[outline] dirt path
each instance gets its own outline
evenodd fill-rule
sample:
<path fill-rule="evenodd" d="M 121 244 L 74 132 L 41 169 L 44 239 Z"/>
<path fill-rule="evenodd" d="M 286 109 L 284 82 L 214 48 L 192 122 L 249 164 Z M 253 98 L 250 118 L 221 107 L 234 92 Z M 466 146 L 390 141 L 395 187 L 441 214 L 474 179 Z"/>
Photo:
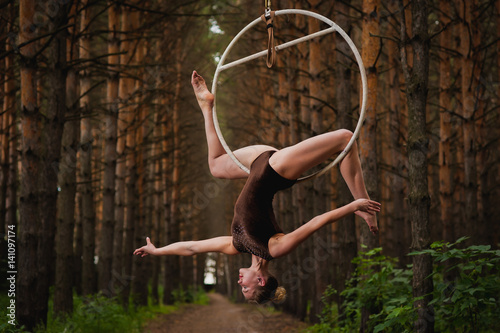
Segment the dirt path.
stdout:
<path fill-rule="evenodd" d="M 162 315 L 149 322 L 144 329 L 142 333 L 223 333 L 227 332 L 236 333 L 258 333 L 262 332 L 277 333 L 301 332 L 308 325 L 286 314 L 278 313 L 271 313 L 256 306 L 245 304 L 233 304 L 226 298 L 219 294 L 209 294 L 210 300 L 210 304 L 206 306 L 196 305 L 189 305 L 184 307 L 178 312 L 166 315 Z"/>

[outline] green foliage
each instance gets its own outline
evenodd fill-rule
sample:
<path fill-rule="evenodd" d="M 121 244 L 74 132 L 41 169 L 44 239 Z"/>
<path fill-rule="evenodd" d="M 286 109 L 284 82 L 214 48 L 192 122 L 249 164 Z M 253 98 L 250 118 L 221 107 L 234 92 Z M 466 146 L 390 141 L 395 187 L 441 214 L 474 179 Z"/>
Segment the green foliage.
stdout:
<path fill-rule="evenodd" d="M 463 237 L 454 243 L 434 242 L 430 249 L 409 254 L 416 255 L 423 253 L 429 253 L 433 258 L 435 263 L 434 276 L 434 292 L 431 304 L 434 306 L 436 318 L 435 325 L 436 331 L 445 332 L 500 332 L 500 309 L 499 305 L 500 293 L 500 277 L 498 269 L 500 262 L 500 250 L 492 250 L 490 245 L 476 245 L 461 249 L 456 247 L 467 238 Z"/>
<path fill-rule="evenodd" d="M 328 286 L 326 290 L 322 296 L 322 301 L 325 305 L 322 310 L 320 317 L 320 323 L 308 328 L 307 332 L 316 333 L 328 333 L 332 332 L 332 327 L 336 326 L 338 315 L 338 309 L 337 304 L 333 300 L 337 292 L 332 286 Z"/>
<path fill-rule="evenodd" d="M 99 295 L 94 295 L 86 297 L 74 296 L 74 312 L 63 318 L 54 317 L 51 304 L 49 310 L 47 327 L 37 329 L 34 333 L 59 333 L 63 332 L 80 333 L 94 332 L 113 333 L 140 333 L 143 323 L 158 314 L 165 314 L 177 310 L 182 300 L 186 303 L 207 304 L 209 300 L 208 296 L 201 287 L 197 289 L 191 288 L 186 291 L 176 290 L 173 295 L 181 295 L 181 299 L 177 299 L 177 306 L 154 305 L 150 298 L 148 307 L 140 307 L 136 308 L 131 305 L 128 309 L 125 309 L 117 299 L 109 298 Z M 1 322 L 0 327 L 0 333 L 28 333 L 21 327 Z M 8 300 L 6 297 L 0 297 L 0 305 L 7 304 Z"/>
<path fill-rule="evenodd" d="M 82 332 L 102 332 L 111 333 L 140 332 L 141 325 L 144 319 L 148 317 L 148 312 L 144 308 L 133 312 L 127 311 L 114 299 L 110 299 L 100 295 L 94 295 L 87 297 L 74 296 L 74 309 L 73 313 L 63 318 L 54 317 L 52 310 L 49 310 L 47 328 L 39 328 L 34 332 L 39 333 Z M 21 328 L 17 328 L 11 325 L 1 325 L 0 332 L 19 333 L 26 331 Z"/>
<path fill-rule="evenodd" d="M 192 303 L 201 305 L 205 305 L 209 303 L 209 299 L 207 295 L 201 286 L 196 289 L 192 286 L 191 286 L 185 291 L 181 285 L 179 288 L 173 291 L 172 294 L 175 304 L 178 305 L 188 303 Z"/>
<path fill-rule="evenodd" d="M 439 332 L 500 332 L 500 309 L 499 305 L 500 291 L 500 278 L 498 271 L 500 260 L 500 250 L 491 250 L 490 246 L 472 246 L 462 249 L 456 247 L 466 238 L 462 238 L 454 243 L 434 242 L 428 250 L 410 253 L 410 255 L 430 254 L 434 260 L 434 273 L 428 278 L 433 278 L 434 286 L 432 305 L 435 312 L 435 329 Z M 320 318 L 320 323 L 310 328 L 308 332 L 347 332 L 358 331 L 361 324 L 362 308 L 368 309 L 370 314 L 367 330 L 374 332 L 412 332 L 417 315 L 413 305 L 416 300 L 412 295 L 412 270 L 410 265 L 406 269 L 397 268 L 397 260 L 380 254 L 382 249 L 378 248 L 360 254 L 353 262 L 358 266 L 354 274 L 346 284 L 346 289 L 340 294 L 343 299 L 340 317 L 337 305 L 331 300 L 336 291 L 329 287 L 323 296 L 325 307 Z"/>
<path fill-rule="evenodd" d="M 140 309 L 136 311 L 126 311 L 118 301 L 114 299 L 110 299 L 100 295 L 94 295 L 87 297 L 74 297 L 74 310 L 72 314 L 63 320 L 49 316 L 47 327 L 43 332 L 51 333 L 62 332 L 107 332 L 111 333 L 132 332 L 140 332 L 141 324 L 146 314 L 144 310 Z"/>
<path fill-rule="evenodd" d="M 368 324 L 368 330 L 376 332 L 383 330 L 387 332 L 402 332 L 411 331 L 411 323 L 415 318 L 412 308 L 412 295 L 411 284 L 412 274 L 411 270 L 397 268 L 397 259 L 388 257 L 381 254 L 382 248 L 378 248 L 362 253 L 352 261 L 358 266 L 353 276 L 348 282 L 346 288 L 341 294 L 344 299 L 343 309 L 344 313 L 338 325 L 343 328 L 340 332 L 346 331 L 359 330 L 361 322 L 361 310 L 364 306 L 372 315 Z"/>

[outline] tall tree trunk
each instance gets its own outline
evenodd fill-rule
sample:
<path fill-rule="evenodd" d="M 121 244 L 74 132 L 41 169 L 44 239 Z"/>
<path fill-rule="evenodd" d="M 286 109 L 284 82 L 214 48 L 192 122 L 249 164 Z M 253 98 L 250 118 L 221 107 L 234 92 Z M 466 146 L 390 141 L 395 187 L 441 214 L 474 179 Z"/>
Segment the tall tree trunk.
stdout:
<path fill-rule="evenodd" d="M 4 83 L 0 85 L 0 104 L 3 108 L 0 114 L 0 229 L 2 233 L 7 230 L 6 217 L 6 208 L 7 182 L 9 169 L 8 167 L 9 163 L 8 158 L 8 145 L 9 140 L 8 133 L 8 125 L 6 125 L 9 115 L 8 109 L 5 104 L 6 95 L 5 88 L 5 82 L 9 81 L 6 69 L 5 70 L 6 61 L 0 61 L 0 79 Z M 7 47 L 6 43 L 0 46 L 0 52 L 5 52 Z M 2 25 L 0 29 L 0 35 L 4 36 L 4 25 Z"/>
<path fill-rule="evenodd" d="M 475 178 L 476 186 L 476 196 L 478 213 L 476 218 L 477 224 L 473 234 L 475 244 L 495 244 L 488 241 L 492 232 L 489 221 L 485 219 L 486 204 L 489 200 L 488 197 L 493 188 L 489 188 L 488 175 L 490 168 L 488 165 L 488 155 L 486 139 L 486 128 L 488 120 L 487 117 L 489 113 L 485 108 L 488 103 L 486 93 L 485 77 L 487 70 L 485 70 L 486 62 L 482 54 L 488 50 L 482 41 L 483 32 L 480 25 L 474 23 L 481 20 L 479 9 L 480 9 L 478 1 L 473 1 L 473 13 L 477 16 L 471 19 L 471 24 L 470 29 L 472 33 L 472 41 L 474 65 L 473 69 L 473 82 L 471 86 L 474 92 L 474 106 L 473 124 L 475 133 L 474 137 L 476 172 Z"/>
<path fill-rule="evenodd" d="M 439 69 L 439 96 L 440 118 L 439 166 L 439 185 L 440 189 L 439 194 L 441 212 L 440 216 L 443 227 L 442 236 L 446 242 L 451 242 L 455 240 L 455 235 L 454 224 L 452 213 L 452 177 L 450 164 L 452 163 L 451 154 L 451 142 L 452 138 L 451 127 L 451 100 L 450 96 L 451 82 L 451 67 L 450 63 L 451 57 L 449 51 L 451 48 L 451 27 L 447 27 L 440 35 L 439 40 L 442 51 L 440 56 Z M 440 11 L 440 22 L 445 26 L 450 24 L 449 14 L 451 11 L 450 1 L 439 1 Z"/>
<path fill-rule="evenodd" d="M 133 284 L 133 258 L 130 254 L 134 249 L 134 234 L 136 221 L 138 214 L 138 190 L 137 185 L 138 177 L 136 156 L 137 154 L 137 141 L 136 139 L 139 113 L 138 106 L 134 106 L 135 80 L 131 82 L 129 100 L 127 102 L 129 105 L 126 116 L 126 122 L 127 126 L 126 135 L 126 147 L 125 154 L 127 175 L 125 184 L 126 188 L 126 207 L 125 214 L 123 244 L 122 253 L 124 272 L 125 276 L 131 277 Z M 124 305 L 128 304 L 128 300 L 132 290 L 132 286 L 130 282 L 129 284 L 125 285 L 122 291 L 122 298 Z M 130 14 L 130 20 L 132 23 L 130 32 L 136 30 L 139 16 L 137 11 L 132 10 Z M 137 50 L 137 46 L 138 40 L 134 40 L 133 47 L 127 51 L 133 53 L 132 50 Z M 136 65 L 135 59 L 131 58 L 131 64 Z"/>
<path fill-rule="evenodd" d="M 54 297 L 54 312 L 58 314 L 65 314 L 70 313 L 73 309 L 73 238 L 75 222 L 76 182 L 76 164 L 78 144 L 79 124 L 77 112 L 79 110 L 73 106 L 77 101 L 76 97 L 77 81 L 75 70 L 70 70 L 68 74 L 68 109 L 71 110 L 69 115 L 72 119 L 66 122 L 63 135 L 62 146 L 62 160 L 59 177 L 60 191 L 60 197 L 58 201 L 58 212 L 56 242 L 56 275 Z"/>
<path fill-rule="evenodd" d="M 276 65 L 280 69 L 278 73 L 278 101 L 279 105 L 278 112 L 278 118 L 281 124 L 279 139 L 278 139 L 280 147 L 285 147 L 290 145 L 290 128 L 291 124 L 289 120 L 291 111 L 288 103 L 288 95 L 290 91 L 290 86 L 287 79 L 287 62 L 283 59 L 285 58 L 289 59 L 291 53 L 287 52 L 282 54 L 277 59 Z M 278 217 L 283 230 L 291 230 L 293 226 L 293 216 L 291 208 L 292 192 L 289 191 L 279 193 L 277 198 L 279 203 L 279 208 L 280 216 Z M 285 274 L 289 274 L 289 267 L 292 267 L 293 263 L 293 256 L 289 255 L 285 260 L 279 262 L 279 272 L 284 272 Z M 287 304 L 287 311 L 292 313 L 296 312 L 296 308 L 292 308 L 297 302 L 297 292 L 294 291 L 289 294 Z M 290 33 L 289 29 L 282 29 L 282 34 L 288 34 Z M 280 276 L 279 280 L 283 284 L 283 280 Z"/>
<path fill-rule="evenodd" d="M 389 59 L 390 93 L 389 101 L 390 111 L 388 128 L 386 134 L 389 134 L 390 150 L 387 152 L 388 158 L 383 160 L 387 162 L 391 169 L 389 180 L 386 184 L 390 193 L 389 202 L 383 204 L 381 217 L 392 214 L 392 223 L 393 227 L 389 230 L 383 231 L 384 236 L 387 232 L 391 233 L 387 237 L 392 240 L 393 251 L 388 254 L 399 258 L 401 267 L 405 267 L 409 262 L 409 258 L 406 254 L 408 250 L 411 237 L 410 234 L 410 224 L 407 212 L 407 207 L 406 192 L 407 188 L 406 184 L 408 164 L 405 157 L 406 152 L 403 149 L 406 143 L 407 123 L 407 104 L 402 102 L 405 98 L 401 88 L 404 79 L 400 69 L 400 57 L 399 46 L 394 44 L 394 46 L 389 48 Z M 390 34 L 398 34 L 398 19 L 394 18 Z M 391 0 L 389 9 L 392 13 L 398 10 L 398 0 Z M 387 248 L 386 244 L 383 249 Z"/>
<path fill-rule="evenodd" d="M 124 266 L 123 235 L 125 219 L 126 196 L 125 180 L 126 182 L 126 158 L 127 154 L 126 147 L 126 134 L 129 127 L 127 120 L 128 115 L 131 111 L 128 102 L 133 89 L 133 80 L 129 75 L 119 77 L 119 103 L 118 126 L 117 153 L 115 205 L 115 221 L 113 245 L 113 251 L 112 270 L 114 283 L 113 284 L 113 294 L 121 294 L 124 289 L 130 282 L 130 276 L 125 275 Z M 124 72 L 132 60 L 131 43 L 127 35 L 132 29 L 130 14 L 129 8 L 125 7 L 118 8 L 121 12 L 121 25 L 120 30 L 122 34 L 119 43 L 121 53 L 120 58 L 120 70 Z M 123 304 L 128 304 L 128 300 L 122 299 Z"/>
<path fill-rule="evenodd" d="M 381 46 L 379 38 L 374 36 L 379 35 L 379 14 L 380 0 L 363 0 L 362 44 L 361 48 L 363 61 L 366 67 L 367 77 L 367 93 L 366 114 L 363 127 L 360 134 L 359 145 L 360 159 L 363 166 L 363 175 L 365 182 L 367 191 L 370 198 L 379 198 L 379 192 L 377 158 L 377 112 L 378 78 L 377 63 L 379 56 L 379 51 Z M 369 316 L 380 311 L 377 307 L 376 300 L 371 299 L 365 302 L 361 310 L 361 332 L 366 332 L 368 329 Z M 360 242 L 368 247 L 366 249 L 372 249 L 379 246 L 378 237 L 372 235 L 370 231 L 367 227 L 363 226 L 360 230 Z"/>
<path fill-rule="evenodd" d="M 56 236 L 56 269 L 54 299 L 54 313 L 57 315 L 64 315 L 72 312 L 73 308 L 73 276 L 74 272 L 73 267 L 73 239 L 75 223 L 76 186 L 77 153 L 79 140 L 79 127 L 78 88 L 78 77 L 75 68 L 69 68 L 67 77 L 66 88 L 66 101 L 67 113 L 66 120 L 63 132 L 61 158 L 59 173 L 60 195 L 58 201 L 58 206 Z M 74 39 L 76 35 L 73 28 L 73 32 L 67 40 L 67 60 L 70 61 L 77 59 L 78 49 Z M 76 5 L 71 8 L 71 18 L 70 24 L 75 24 Z"/>
<path fill-rule="evenodd" d="M 0 123 L 3 123 L 3 128 L 0 124 L 1 149 L 0 156 L 1 169 L 0 182 L 0 226 L 17 225 L 16 210 L 16 204 L 17 200 L 16 196 L 17 162 L 16 127 L 16 83 L 14 73 L 14 55 L 10 54 L 5 57 L 3 65 L 4 78 L 3 91 L 4 95 L 3 100 L 3 112 L 0 116 Z M 15 21 L 15 9 L 13 4 L 9 4 L 7 8 L 11 22 Z M 8 40 L 5 44 L 5 52 L 13 51 L 12 41 Z M 6 28 L 9 35 L 14 35 L 13 28 L 13 24 L 9 23 Z"/>
<path fill-rule="evenodd" d="M 118 67 L 120 62 L 119 49 L 119 38 L 118 33 L 120 26 L 119 17 L 119 5 L 114 3 L 110 3 L 108 14 L 109 42 L 108 40 L 109 66 L 109 75 L 107 83 L 107 97 L 108 109 L 105 118 L 104 172 L 103 185 L 103 215 L 100 242 L 98 269 L 98 289 L 106 295 L 111 297 L 114 293 L 113 286 L 113 263 L 115 216 L 115 196 L 117 153 L 117 129 L 119 97 L 119 74 Z"/>
<path fill-rule="evenodd" d="M 477 0 L 472 0 L 460 5 L 460 15 L 462 19 L 460 38 L 460 52 L 462 57 L 461 68 L 462 78 L 461 82 L 462 104 L 462 118 L 463 122 L 462 127 L 464 159 L 464 177 L 465 203 L 465 222 L 467 235 L 472 235 L 476 237 L 477 225 L 469 222 L 478 220 L 478 212 L 477 189 L 478 191 L 476 156 L 477 150 L 475 140 L 475 127 L 476 115 L 478 108 L 478 80 L 475 76 L 474 70 L 474 66 L 478 67 L 477 61 L 479 56 L 477 47 L 479 42 L 476 37 L 477 25 L 473 20 L 473 15 L 477 5 Z M 480 241 L 474 237 L 472 242 Z"/>
<path fill-rule="evenodd" d="M 180 214 L 178 209 L 180 197 L 180 160 L 181 156 L 180 135 L 180 122 L 179 118 L 180 112 L 180 94 L 182 82 L 182 59 L 178 58 L 176 62 L 176 72 L 175 91 L 173 103 L 172 126 L 173 152 L 172 157 L 172 171 L 171 178 L 172 184 L 170 200 L 170 215 L 167 228 L 167 243 L 169 244 L 180 240 Z M 171 293 L 175 288 L 179 288 L 181 283 L 180 268 L 180 257 L 173 257 L 168 259 L 167 264 L 168 277 L 170 278 L 168 290 Z M 182 46 L 179 40 L 176 47 L 177 53 L 181 58 Z M 170 302 L 174 301 L 169 294 L 164 296 L 170 297 Z M 165 292 L 167 292 L 167 286 L 165 286 Z"/>
<path fill-rule="evenodd" d="M 348 57 L 350 50 L 347 44 L 337 38 L 336 43 L 337 50 L 336 53 L 337 64 L 336 72 L 337 84 L 336 95 L 338 115 L 338 119 L 337 123 L 339 128 L 352 128 L 352 120 L 351 95 L 349 87 L 351 86 L 351 61 Z M 357 254 L 357 247 L 356 228 L 353 215 L 344 218 L 337 223 L 337 229 L 339 244 L 339 254 L 338 289 L 339 293 L 345 289 L 345 283 L 351 276 L 354 271 L 354 266 L 351 261 Z M 337 13 L 336 22 L 345 31 L 349 31 L 351 26 L 349 11 L 350 0 L 336 5 Z M 338 188 L 339 198 L 338 207 L 342 206 L 352 201 L 352 197 L 344 180 L 338 182 Z M 338 300 L 339 308 L 339 315 L 344 316 L 342 305 L 343 299 L 340 295 Z"/>
<path fill-rule="evenodd" d="M 8 105 L 10 106 L 10 112 L 6 112 L 9 116 L 7 122 L 10 126 L 8 127 L 9 147 L 9 168 L 7 184 L 6 203 L 6 223 L 9 225 L 18 225 L 18 178 L 19 170 L 18 137 L 17 112 L 15 111 L 17 107 L 16 91 L 15 86 L 14 75 L 12 75 L 10 82 L 6 82 L 6 106 L 5 110 L 9 110 Z M 8 64 L 14 64 L 14 56 L 6 56 L 6 65 L 9 58 Z M 12 6 L 12 12 L 11 17 L 14 17 L 14 9 Z M 11 74 L 14 73 L 12 66 L 7 66 L 7 68 L 12 68 Z"/>
<path fill-rule="evenodd" d="M 297 79 L 296 87 L 298 92 L 297 101 L 298 102 L 296 118 L 299 124 L 297 138 L 304 140 L 312 136 L 311 123 L 311 116 L 309 108 L 309 64 L 308 57 L 309 49 L 308 44 L 302 43 L 297 46 L 297 69 L 296 73 Z M 300 276 L 299 281 L 301 292 L 301 303 L 298 309 L 299 313 L 299 318 L 309 320 L 316 320 L 315 315 L 307 309 L 315 294 L 315 280 L 311 279 L 305 281 L 306 277 L 314 267 L 305 267 L 305 265 L 299 265 L 298 270 L 295 274 Z M 309 182 L 305 182 L 294 187 L 294 194 L 297 201 L 298 209 L 296 219 L 300 225 L 313 215 L 313 183 Z M 303 264 L 305 258 L 313 258 L 313 237 L 304 243 L 298 256 Z M 308 31 L 308 22 L 306 17 L 301 15 L 297 15 L 296 22 L 298 33 L 302 35 L 304 31 Z M 306 261 L 310 264 L 314 265 L 314 261 Z"/>
<path fill-rule="evenodd" d="M 162 163 L 163 159 L 159 158 L 162 154 L 162 150 L 160 138 L 166 141 L 166 138 L 161 138 L 161 115 L 158 107 L 154 115 L 155 119 L 154 123 L 153 146 L 153 169 L 152 173 L 153 185 L 153 210 L 151 235 L 155 235 L 155 241 L 159 244 L 165 244 L 162 236 L 163 234 L 164 216 L 162 208 L 162 186 L 161 177 Z M 152 297 L 155 304 L 159 304 L 159 289 L 161 265 L 160 257 L 153 258 L 152 279 Z M 160 86 L 160 82 L 157 82 L 158 86 Z"/>
<path fill-rule="evenodd" d="M 131 254 L 134 248 L 134 236 L 135 224 L 138 212 L 137 178 L 138 179 L 136 159 L 136 152 L 137 148 L 136 141 L 136 129 L 137 123 L 136 110 L 132 107 L 127 117 L 127 122 L 129 126 L 126 132 L 126 167 L 127 171 L 126 184 L 126 205 L 124 226 L 122 254 L 122 260 L 124 271 L 124 275 L 131 278 L 133 282 L 132 258 Z M 129 283 L 124 286 L 122 293 L 122 299 L 126 305 L 130 296 L 131 290 L 131 284 Z"/>
<path fill-rule="evenodd" d="M 81 207 L 82 219 L 83 244 L 82 263 L 82 291 L 83 295 L 87 295 L 95 293 L 96 289 L 96 268 L 94 263 L 95 249 L 95 226 L 96 222 L 93 189 L 92 164 L 93 139 L 92 136 L 92 107 L 89 92 L 91 88 L 90 73 L 88 68 L 81 73 L 80 82 L 80 105 L 82 109 L 81 134 L 80 141 L 81 146 L 80 155 L 80 190 L 82 203 Z M 91 22 L 91 8 L 87 0 L 82 3 L 83 7 L 81 14 L 80 31 L 85 31 Z M 81 37 L 80 58 L 85 60 L 90 58 L 91 41 L 88 34 L 85 34 Z"/>
<path fill-rule="evenodd" d="M 57 208 L 59 163 L 61 152 L 62 135 L 66 112 L 66 57 L 67 29 L 60 29 L 67 24 L 69 4 L 60 7 L 55 16 L 51 18 L 49 25 L 49 31 L 57 31 L 52 36 L 51 42 L 47 49 L 47 65 L 48 69 L 47 78 L 48 85 L 47 106 L 42 119 L 43 128 L 42 135 L 42 143 L 43 155 L 40 179 L 39 206 L 42 225 L 41 229 L 42 235 L 38 244 L 37 257 L 39 267 L 38 276 L 38 285 L 35 292 L 42 311 L 46 314 L 48 310 L 49 289 L 54 280 L 55 266 L 55 239 Z"/>
<path fill-rule="evenodd" d="M 493 185 L 494 189 L 489 194 L 490 201 L 486 200 L 484 204 L 486 210 L 485 213 L 485 221 L 500 221 L 500 205 L 496 204 L 498 196 L 500 198 L 500 186 Z M 490 183 L 497 184 L 500 180 L 500 167 L 498 161 L 500 161 L 500 152 L 497 150 L 492 150 L 491 157 L 492 163 L 495 167 L 491 169 L 490 179 L 494 180 Z M 496 6 L 497 19 L 496 24 L 496 33 L 497 41 L 496 45 L 497 53 L 500 48 L 500 14 L 500 0 L 497 0 L 495 4 Z M 493 137 L 500 138 L 500 116 L 497 112 L 495 117 L 493 115 L 493 127 L 497 129 L 491 133 Z M 498 244 L 500 241 L 499 229 L 497 225 L 491 244 Z M 497 57 L 497 77 L 500 77 L 500 57 Z M 500 93 L 500 84 L 496 91 L 498 96 Z"/>
<path fill-rule="evenodd" d="M 382 160 L 386 162 L 388 167 L 381 170 L 381 179 L 385 179 L 381 183 L 380 191 L 381 191 L 380 201 L 382 204 L 382 210 L 380 216 L 379 224 L 384 226 L 384 230 L 380 235 L 380 241 L 384 246 L 385 253 L 393 257 L 397 256 L 396 248 L 395 244 L 396 240 L 396 226 L 394 222 L 394 213 L 395 206 L 394 202 L 393 187 L 396 170 L 395 166 L 396 160 L 393 152 L 397 146 L 393 144 L 393 137 L 399 137 L 398 132 L 395 136 L 394 132 L 397 127 L 393 127 L 392 121 L 397 113 L 399 105 L 397 97 L 399 96 L 399 84 L 397 75 L 398 71 L 395 64 L 396 60 L 397 46 L 391 43 L 387 45 L 387 53 L 389 68 L 387 72 L 387 79 L 385 93 L 388 103 L 387 107 L 388 111 L 382 119 L 381 129 L 381 154 Z M 390 1 L 389 6 L 389 11 L 394 13 L 394 1 Z M 382 34 L 394 33 L 390 27 Z"/>
<path fill-rule="evenodd" d="M 146 140 L 145 136 L 148 130 L 148 119 L 146 114 L 150 112 L 145 105 L 144 101 L 140 101 L 142 97 L 139 93 L 135 100 L 137 107 L 136 111 L 138 120 L 137 123 L 136 146 L 135 157 L 137 165 L 137 208 L 135 221 L 134 238 L 134 247 L 144 244 L 145 239 L 145 235 L 149 234 L 146 221 L 146 202 L 149 195 L 146 190 L 148 179 L 147 167 L 145 165 L 149 148 L 146 144 Z M 142 276 L 143 278 L 133 280 L 132 288 L 134 304 L 146 306 L 148 301 L 148 283 L 151 271 L 149 268 L 151 265 L 150 261 L 142 260 L 133 260 L 133 276 L 137 277 Z M 144 41 L 138 41 L 135 56 L 135 62 L 143 65 L 146 51 L 146 45 Z M 139 92 L 143 90 L 143 80 L 136 80 L 135 91 Z M 138 69 L 137 77 L 143 77 L 144 69 Z M 136 16 L 136 21 L 140 23 L 140 12 Z"/>
<path fill-rule="evenodd" d="M 41 218 L 39 212 L 39 181 L 41 166 L 41 116 L 37 99 L 37 74 L 36 43 L 32 42 L 20 49 L 21 111 L 21 129 L 23 138 L 21 147 L 20 198 L 19 204 L 20 216 L 20 223 L 18 233 L 18 257 L 19 261 L 17 285 L 17 318 L 20 324 L 24 325 L 27 330 L 31 330 L 41 321 L 45 321 L 46 313 L 38 297 L 33 298 L 33 291 L 37 291 L 38 279 L 38 268 L 37 251 L 39 239 L 43 237 L 41 230 Z M 20 22 L 19 43 L 25 43 L 36 37 L 38 33 L 33 25 L 35 8 L 35 0 L 19 0 Z"/>
<path fill-rule="evenodd" d="M 429 217 L 430 197 L 428 192 L 427 163 L 428 139 L 426 133 L 426 106 L 428 85 L 429 63 L 428 10 L 427 0 L 417 0 L 411 3 L 412 25 L 411 45 L 413 54 L 413 67 L 409 67 L 406 51 L 407 36 L 406 31 L 406 23 L 402 1 L 400 1 L 401 21 L 401 51 L 402 65 L 406 80 L 406 89 L 409 112 L 408 152 L 409 166 L 409 197 L 410 217 L 412 229 L 412 250 L 419 251 L 429 248 L 430 243 L 429 226 Z M 434 315 L 433 306 L 428 304 L 432 299 L 433 284 L 431 276 L 432 270 L 432 259 L 429 254 L 413 256 L 413 296 L 419 300 L 413 302 L 418 314 L 418 319 L 415 325 L 416 332 L 434 332 Z"/>
<path fill-rule="evenodd" d="M 172 182 L 172 162 L 171 158 L 172 148 L 172 135 L 171 130 L 172 124 L 166 112 L 162 123 L 163 143 L 162 152 L 165 157 L 162 162 L 165 167 L 163 172 L 164 186 L 164 190 L 162 198 L 162 206 L 164 210 L 165 224 L 163 241 L 166 245 L 172 243 L 171 217 L 172 217 L 171 211 Z M 180 268 L 178 257 L 170 256 L 166 256 L 164 259 L 165 272 L 163 286 L 164 284 L 163 303 L 166 304 L 173 304 L 173 291 L 175 288 L 174 273 L 171 268 Z M 170 102 L 164 97 L 162 105 L 166 105 Z"/>
<path fill-rule="evenodd" d="M 287 100 L 289 111 L 288 110 L 289 137 L 287 145 L 296 144 L 299 140 L 299 118 L 300 120 L 298 81 L 299 70 L 297 69 L 298 63 L 298 52 L 291 52 L 288 58 L 287 81 L 289 85 L 289 91 Z M 287 308 L 294 313 L 296 317 L 304 319 L 307 312 L 306 288 L 303 288 L 304 280 L 299 278 L 298 268 L 296 263 L 301 261 L 302 251 L 295 251 L 290 257 L 291 264 L 283 277 L 283 282 L 285 286 L 291 286 L 290 293 L 293 293 L 294 302 L 293 306 L 287 304 Z M 291 224 L 289 225 L 290 231 L 300 227 L 304 217 L 304 207 L 299 204 L 303 201 L 302 194 L 303 190 L 297 186 L 294 186 L 290 194 L 291 207 L 295 207 L 290 214 Z M 293 8 L 292 2 L 289 7 Z M 290 34 L 295 32 L 291 29 Z"/>
<path fill-rule="evenodd" d="M 379 16 L 378 12 L 380 5 L 380 0 L 363 0 L 362 44 L 361 48 L 362 58 L 366 67 L 368 92 L 367 93 L 366 114 L 363 126 L 360 133 L 359 144 L 360 159 L 363 166 L 363 176 L 365 181 L 368 194 L 371 198 L 379 198 L 379 192 L 377 162 L 377 110 L 378 78 L 377 63 L 381 46 L 379 38 L 371 35 L 379 36 Z M 370 249 L 378 246 L 378 238 L 372 235 L 368 228 L 364 227 L 360 229 L 360 242 L 365 245 Z"/>
<path fill-rule="evenodd" d="M 321 75 L 323 66 L 321 57 L 322 49 L 319 39 L 314 39 L 309 42 L 309 64 L 308 62 L 310 80 L 309 81 L 309 95 L 312 97 L 309 101 L 309 111 L 311 114 L 311 131 L 313 136 L 324 133 L 323 122 L 324 101 L 326 101 L 326 90 L 323 88 Z M 321 296 L 326 289 L 328 284 L 328 275 L 329 271 L 326 267 L 331 267 L 327 250 L 329 246 L 330 224 L 321 232 L 313 234 L 313 252 L 315 257 L 314 266 L 315 270 L 314 279 L 315 288 L 310 317 L 313 322 L 317 322 L 324 306 Z M 313 215 L 316 216 L 326 212 L 325 179 L 315 178 L 312 184 L 314 196 L 313 197 Z M 308 33 L 311 34 L 320 30 L 320 22 L 317 18 L 308 17 Z M 310 11 L 319 12 L 320 0 L 310 1 Z"/>

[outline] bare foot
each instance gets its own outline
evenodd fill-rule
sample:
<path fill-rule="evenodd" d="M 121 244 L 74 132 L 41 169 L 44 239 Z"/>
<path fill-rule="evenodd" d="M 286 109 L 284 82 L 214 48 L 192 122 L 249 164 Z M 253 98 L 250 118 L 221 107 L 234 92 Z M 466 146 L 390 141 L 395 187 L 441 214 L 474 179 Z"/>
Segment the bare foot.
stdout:
<path fill-rule="evenodd" d="M 374 213 L 373 215 L 366 212 L 360 211 L 356 211 L 355 214 L 359 216 L 365 220 L 371 232 L 375 235 L 378 233 L 378 227 L 376 215 Z"/>
<path fill-rule="evenodd" d="M 212 93 L 208 89 L 206 85 L 205 81 L 202 76 L 195 71 L 193 71 L 192 76 L 191 83 L 193 87 L 199 105 L 203 112 L 210 111 L 212 110 L 214 102 L 214 97 Z"/>

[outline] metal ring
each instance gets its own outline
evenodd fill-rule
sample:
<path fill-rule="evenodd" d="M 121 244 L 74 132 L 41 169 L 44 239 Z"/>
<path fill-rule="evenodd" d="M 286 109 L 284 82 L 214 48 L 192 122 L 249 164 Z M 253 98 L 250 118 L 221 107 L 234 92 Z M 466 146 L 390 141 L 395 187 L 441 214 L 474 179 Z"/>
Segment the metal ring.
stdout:
<path fill-rule="evenodd" d="M 322 175 L 341 161 L 351 148 L 358 136 L 362 126 L 366 111 L 367 89 L 367 81 L 365 69 L 361 56 L 354 43 L 344 30 L 331 20 L 317 13 L 305 10 L 295 9 L 288 9 L 275 11 L 275 16 L 294 14 L 309 16 L 322 21 L 331 27 L 280 45 L 276 46 L 277 51 L 319 36 L 334 32 L 338 32 L 348 44 L 354 55 L 359 66 L 362 86 L 362 99 L 360 113 L 357 125 L 350 140 L 342 152 L 329 164 L 319 171 L 307 176 L 297 179 L 301 181 Z M 216 112 L 216 95 L 218 78 L 221 71 L 251 60 L 267 55 L 267 50 L 255 54 L 238 60 L 226 65 L 224 63 L 230 51 L 241 36 L 255 25 L 261 22 L 260 17 L 250 23 L 239 32 L 232 40 L 221 57 L 215 72 L 212 85 L 212 93 L 214 97 L 213 116 L 214 126 L 219 139 L 223 147 L 232 160 L 243 170 L 248 173 L 251 171 L 239 161 L 228 146 L 223 137 L 219 125 Z"/>

